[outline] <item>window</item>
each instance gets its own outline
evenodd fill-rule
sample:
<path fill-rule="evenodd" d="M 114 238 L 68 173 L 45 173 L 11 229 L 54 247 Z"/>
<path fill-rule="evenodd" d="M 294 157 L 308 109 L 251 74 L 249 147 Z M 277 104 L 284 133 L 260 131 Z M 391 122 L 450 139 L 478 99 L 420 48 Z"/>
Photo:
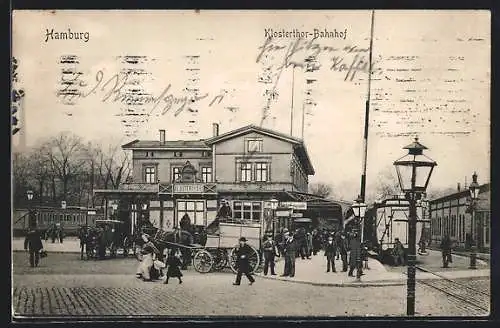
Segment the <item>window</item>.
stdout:
<path fill-rule="evenodd" d="M 247 140 L 247 152 L 262 152 L 263 146 L 263 141 L 260 139 L 249 139 L 251 140 Z"/>
<path fill-rule="evenodd" d="M 484 242 L 487 246 L 490 242 L 490 218 L 489 213 L 485 213 L 484 226 Z"/>
<path fill-rule="evenodd" d="M 256 168 L 256 176 L 255 180 L 259 182 L 264 182 L 268 181 L 268 164 L 266 163 L 257 163 L 255 164 Z"/>
<path fill-rule="evenodd" d="M 210 167 L 202 167 L 202 181 L 206 183 L 208 182 L 212 182 L 212 168 Z"/>
<path fill-rule="evenodd" d="M 191 223 L 197 226 L 204 226 L 205 224 L 204 214 L 205 206 L 205 201 L 177 201 L 178 223 L 186 213 L 190 217 Z"/>
<path fill-rule="evenodd" d="M 149 166 L 145 168 L 145 182 L 148 183 L 156 183 L 156 176 L 155 167 L 153 166 Z"/>
<path fill-rule="evenodd" d="M 261 218 L 262 206 L 261 202 L 241 201 L 233 201 L 233 214 L 235 219 L 250 221 L 255 222 L 260 222 Z"/>
<path fill-rule="evenodd" d="M 252 169 L 252 164 L 250 163 L 241 163 L 241 181 L 246 182 L 250 182 L 252 179 L 251 173 Z"/>
<path fill-rule="evenodd" d="M 211 155 L 211 151 L 203 151 L 202 153 L 202 157 L 210 157 Z"/>
<path fill-rule="evenodd" d="M 172 181 L 176 181 L 180 179 L 181 173 L 181 169 L 183 168 L 179 167 L 173 167 L 172 172 Z"/>

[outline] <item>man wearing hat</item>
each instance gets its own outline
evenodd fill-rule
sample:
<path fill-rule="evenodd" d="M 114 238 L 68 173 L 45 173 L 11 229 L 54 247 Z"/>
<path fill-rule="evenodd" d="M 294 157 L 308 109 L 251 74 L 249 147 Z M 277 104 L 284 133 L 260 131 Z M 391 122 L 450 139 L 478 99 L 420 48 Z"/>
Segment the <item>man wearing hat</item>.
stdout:
<path fill-rule="evenodd" d="M 240 285 L 242 276 L 244 273 L 251 285 L 255 282 L 255 280 L 250 273 L 250 267 L 249 258 L 253 252 L 252 248 L 246 244 L 246 238 L 242 236 L 239 240 L 239 246 L 235 252 L 237 259 L 236 265 L 238 269 L 237 273 L 236 280 L 232 285 Z"/>
<path fill-rule="evenodd" d="M 295 264 L 297 248 L 298 248 L 297 243 L 293 236 L 291 236 L 287 229 L 284 235 L 285 241 L 284 251 L 285 259 L 285 265 L 284 272 L 282 276 L 285 276 L 294 277 L 295 273 Z"/>
<path fill-rule="evenodd" d="M 346 235 L 343 231 L 340 235 L 340 239 L 337 245 L 338 251 L 340 255 L 342 262 L 342 270 L 343 272 L 347 272 L 348 268 L 348 263 L 347 259 L 349 247 L 347 237 L 346 239 Z"/>
<path fill-rule="evenodd" d="M 279 254 L 277 254 L 275 241 L 273 239 L 272 233 L 268 233 L 267 236 L 267 240 L 263 243 L 264 257 L 264 275 L 267 275 L 269 267 L 271 271 L 271 275 L 276 275 L 275 272 L 275 264 L 274 262 L 275 256 L 279 256 Z"/>

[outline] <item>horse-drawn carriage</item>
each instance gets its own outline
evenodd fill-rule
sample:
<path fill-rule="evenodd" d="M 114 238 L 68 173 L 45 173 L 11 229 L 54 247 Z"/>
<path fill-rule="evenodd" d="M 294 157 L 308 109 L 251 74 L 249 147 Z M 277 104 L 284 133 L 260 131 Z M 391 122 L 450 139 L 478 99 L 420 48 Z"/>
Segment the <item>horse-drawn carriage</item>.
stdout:
<path fill-rule="evenodd" d="M 206 245 L 194 244 L 192 235 L 189 231 L 180 229 L 168 232 L 158 229 L 154 233 L 148 233 L 152 241 L 161 253 L 161 256 L 169 253 L 164 250 L 179 250 L 182 255 L 183 268 L 192 263 L 194 268 L 197 272 L 204 273 L 215 271 L 220 271 L 228 267 L 235 272 L 237 272 L 235 248 L 236 249 L 240 237 L 244 236 L 248 241 L 249 246 L 254 250 L 249 260 L 252 273 L 259 269 L 260 259 L 259 251 L 260 247 L 260 225 L 250 225 L 223 223 L 219 223 L 219 230 L 218 234 L 207 235 Z M 137 242 L 135 254 L 140 261 L 141 259 L 140 243 Z M 142 233 L 146 233 L 144 229 Z"/>
<path fill-rule="evenodd" d="M 120 249 L 122 252 L 123 256 L 128 257 L 129 249 L 125 243 L 127 234 L 122 221 L 114 220 L 95 220 L 95 226 L 80 228 L 79 236 L 81 245 L 81 256 L 83 260 L 84 247 L 87 259 L 103 259 L 108 255 L 112 258 L 116 257 Z"/>

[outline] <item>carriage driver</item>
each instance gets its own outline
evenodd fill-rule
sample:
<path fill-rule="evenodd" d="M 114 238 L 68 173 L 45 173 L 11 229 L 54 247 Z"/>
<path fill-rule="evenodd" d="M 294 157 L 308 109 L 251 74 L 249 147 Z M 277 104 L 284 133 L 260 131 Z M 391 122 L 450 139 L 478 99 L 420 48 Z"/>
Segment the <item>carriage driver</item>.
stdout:
<path fill-rule="evenodd" d="M 155 257 L 159 252 L 155 245 L 151 242 L 150 237 L 148 234 L 143 233 L 141 236 L 145 244 L 143 245 L 142 252 L 143 256 L 142 260 L 139 265 L 137 270 L 136 277 L 140 279 L 141 277 L 145 281 L 151 281 L 150 271 L 153 266 Z"/>

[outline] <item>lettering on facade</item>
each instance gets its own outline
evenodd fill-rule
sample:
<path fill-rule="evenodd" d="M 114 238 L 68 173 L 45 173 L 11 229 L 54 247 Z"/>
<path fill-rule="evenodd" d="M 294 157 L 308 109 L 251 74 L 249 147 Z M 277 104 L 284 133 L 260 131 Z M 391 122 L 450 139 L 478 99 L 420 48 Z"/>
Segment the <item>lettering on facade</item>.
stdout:
<path fill-rule="evenodd" d="M 204 185 L 202 184 L 174 184 L 173 189 L 174 187 L 174 193 L 203 193 L 204 191 Z"/>

